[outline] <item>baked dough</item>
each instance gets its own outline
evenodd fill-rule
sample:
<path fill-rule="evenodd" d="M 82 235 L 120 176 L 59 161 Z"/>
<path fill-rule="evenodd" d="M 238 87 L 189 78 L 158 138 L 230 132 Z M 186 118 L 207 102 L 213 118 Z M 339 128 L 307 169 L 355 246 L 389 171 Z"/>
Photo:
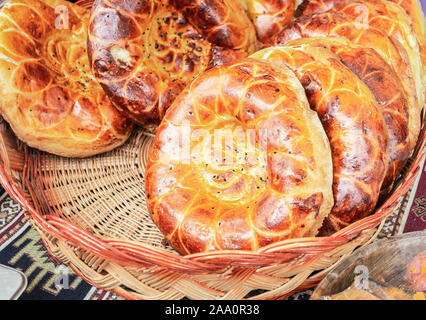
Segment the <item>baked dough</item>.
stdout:
<path fill-rule="evenodd" d="M 67 21 L 60 19 L 59 11 L 38 0 L 9 0 L 0 11 L 0 112 L 19 138 L 30 146 L 54 154 L 71 157 L 85 157 L 111 150 L 125 142 L 132 130 L 132 123 L 118 113 L 91 74 L 86 53 L 86 35 L 89 16 L 89 11 L 65 1 L 54 1 L 57 5 L 67 9 L 69 14 Z M 64 23 L 68 23 L 68 29 Z"/>
<path fill-rule="evenodd" d="M 351 17 L 356 21 L 377 27 L 385 31 L 388 35 L 393 37 L 407 50 L 408 56 L 415 82 L 418 101 L 420 108 L 424 107 L 425 100 L 426 80 L 426 66 L 422 66 L 418 40 L 416 34 L 413 29 L 412 21 L 403 8 L 392 2 L 381 0 L 311 0 L 302 13 L 307 14 L 318 13 L 331 10 L 343 12 Z"/>
<path fill-rule="evenodd" d="M 317 112 L 329 139 L 333 158 L 333 182 L 334 206 L 320 231 L 320 235 L 328 235 L 368 215 L 374 210 L 387 168 L 388 160 L 388 135 L 383 116 L 373 95 L 368 87 L 329 50 L 306 43 L 300 40 L 298 44 L 293 45 L 289 42 L 286 46 L 268 48 L 255 53 L 252 57 L 286 65 L 294 71 L 304 88 L 311 106 Z"/>
<path fill-rule="evenodd" d="M 173 247 L 182 254 L 228 249 L 255 250 L 273 242 L 295 237 L 314 236 L 333 206 L 332 181 L 332 162 L 329 142 L 316 113 L 310 109 L 304 90 L 294 74 L 286 67 L 254 59 L 245 59 L 212 69 L 202 74 L 188 86 L 172 105 L 159 127 L 150 152 L 146 173 L 146 192 L 148 207 L 153 219 Z"/>
<path fill-rule="evenodd" d="M 124 114 L 140 125 L 152 129 L 158 124 L 173 101 L 186 85 L 198 75 L 210 67 L 244 57 L 256 50 L 258 45 L 255 29 L 239 0 L 220 0 L 216 1 L 200 0 L 152 0 L 140 1 L 96 0 L 92 8 L 88 43 L 90 63 L 94 74 L 115 106 Z"/>
<path fill-rule="evenodd" d="M 416 145 L 420 129 L 420 109 L 417 98 L 417 94 L 414 80 L 406 50 L 382 30 L 375 27 L 354 22 L 352 18 L 345 14 L 340 12 L 327 12 L 318 14 L 301 16 L 292 22 L 283 30 L 271 39 L 268 43 L 270 46 L 283 45 L 292 40 L 301 38 L 318 37 L 343 37 L 355 43 L 368 48 L 373 48 L 390 66 L 398 77 L 401 89 L 403 87 L 409 106 L 409 131 L 410 149 L 413 150 Z"/>
<path fill-rule="evenodd" d="M 419 0 L 388 0 L 390 1 L 399 4 L 410 16 L 413 20 L 413 27 L 419 39 L 424 43 L 426 40 L 426 23 L 425 18 L 421 4 Z"/>
<path fill-rule="evenodd" d="M 353 43 L 345 38 L 305 38 L 303 39 L 290 41 L 292 45 L 305 44 L 326 48 L 336 54 L 344 64 L 362 80 L 369 88 L 375 97 L 379 107 L 384 117 L 389 137 L 389 166 L 383 183 L 381 192 L 383 196 L 388 194 L 410 155 L 410 147 L 408 123 L 408 104 L 405 98 L 404 92 L 401 88 L 396 74 L 374 49 L 361 46 Z"/>
<path fill-rule="evenodd" d="M 413 28 L 416 34 L 418 40 L 421 59 L 422 60 L 423 74 L 423 82 L 426 83 L 425 77 L 426 75 L 426 22 L 425 18 L 421 4 L 419 0 L 388 0 L 390 1 L 399 4 L 407 13 L 412 19 L 413 23 Z M 426 96 L 424 102 L 426 105 Z"/>
<path fill-rule="evenodd" d="M 419 0 L 388 0 L 395 3 L 401 6 L 407 13 L 412 19 L 413 23 L 413 27 L 416 34 L 420 43 L 420 51 L 422 55 L 423 59 L 423 64 L 425 64 L 424 56 L 426 53 L 424 52 L 425 48 L 426 36 L 426 22 L 425 18 L 421 4 Z"/>
<path fill-rule="evenodd" d="M 296 7 L 296 0 L 240 0 L 246 8 L 248 14 L 256 28 L 258 39 L 262 42 L 264 42 L 284 28 L 284 26 L 290 22 L 294 15 Z"/>

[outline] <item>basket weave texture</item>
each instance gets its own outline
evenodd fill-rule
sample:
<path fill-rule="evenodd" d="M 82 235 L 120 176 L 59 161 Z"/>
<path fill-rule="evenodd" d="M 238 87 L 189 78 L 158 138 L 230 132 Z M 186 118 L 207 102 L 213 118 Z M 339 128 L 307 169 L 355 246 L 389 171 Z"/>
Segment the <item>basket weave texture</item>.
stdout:
<path fill-rule="evenodd" d="M 27 212 L 27 217 L 40 234 L 50 253 L 69 266 L 81 277 L 94 286 L 114 292 L 127 299 L 281 299 L 301 290 L 315 286 L 337 263 L 348 256 L 358 247 L 367 245 L 376 238 L 386 218 L 398 204 L 402 195 L 406 193 L 412 184 L 419 170 L 419 165 L 425 153 L 425 131 L 424 120 L 416 149 L 404 172 L 398 180 L 391 196 L 371 215 L 328 237 L 292 239 L 275 243 L 254 252 L 242 251 L 221 251 L 181 256 L 168 245 L 161 233 L 152 221 L 146 207 L 144 181 L 144 172 L 148 153 L 153 135 L 141 129 L 137 129 L 125 145 L 111 152 L 85 159 L 72 159 L 59 157 L 29 148 L 17 139 L 4 120 L 0 118 L 0 181 L 6 190 Z M 92 2 L 84 0 L 85 5 Z"/>
<path fill-rule="evenodd" d="M 353 252 L 357 247 L 366 245 L 375 239 L 385 219 L 398 204 L 401 196 L 407 192 L 418 172 L 420 162 L 425 152 L 424 125 L 413 159 L 404 176 L 400 178 L 392 195 L 375 213 L 349 226 L 330 237 L 293 239 L 272 244 L 255 252 L 241 251 L 222 251 L 184 256 L 179 255 L 166 243 L 162 234 L 153 223 L 146 208 L 144 188 L 144 169 L 152 138 L 150 134 L 140 129 L 136 130 L 125 145 L 111 152 L 87 159 L 72 159 L 55 156 L 29 148 L 16 138 L 5 121 L 0 121 L 0 181 L 6 190 L 28 213 L 28 218 L 39 232 L 49 251 L 92 285 L 112 291 L 128 299 L 242 299 L 273 299 L 284 298 L 297 291 L 315 286 L 335 264 Z"/>

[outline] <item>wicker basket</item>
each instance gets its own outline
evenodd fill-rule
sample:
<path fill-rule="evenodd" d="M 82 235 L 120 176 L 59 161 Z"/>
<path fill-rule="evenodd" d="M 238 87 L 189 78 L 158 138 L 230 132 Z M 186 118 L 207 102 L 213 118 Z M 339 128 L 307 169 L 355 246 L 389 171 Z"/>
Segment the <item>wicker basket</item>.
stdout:
<path fill-rule="evenodd" d="M 371 215 L 349 226 L 330 237 L 294 239 L 278 242 L 253 252 L 243 251 L 222 251 L 181 256 L 170 247 L 152 221 L 146 208 L 144 186 L 144 172 L 147 156 L 152 140 L 152 134 L 137 128 L 125 145 L 111 152 L 86 159 L 71 159 L 54 156 L 28 147 L 16 138 L 6 122 L 0 118 L 0 181 L 5 189 L 27 212 L 27 217 L 40 234 L 50 253 L 69 266 L 87 282 L 97 287 L 114 292 L 127 299 L 278 299 L 287 297 L 293 293 L 316 285 L 334 265 L 354 251 L 357 247 L 364 246 L 375 239 L 387 217 L 399 203 L 401 196 L 407 192 L 419 170 L 419 165 L 425 153 L 425 116 L 417 146 L 409 163 L 396 184 L 392 196 Z"/>

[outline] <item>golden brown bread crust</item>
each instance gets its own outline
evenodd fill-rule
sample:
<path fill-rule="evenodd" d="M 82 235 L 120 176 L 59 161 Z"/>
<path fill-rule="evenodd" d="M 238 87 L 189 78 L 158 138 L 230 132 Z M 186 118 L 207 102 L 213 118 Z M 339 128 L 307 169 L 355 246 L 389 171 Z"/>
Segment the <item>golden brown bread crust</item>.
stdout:
<path fill-rule="evenodd" d="M 397 4 L 401 6 L 413 20 L 413 27 L 418 39 L 421 43 L 422 48 L 420 51 L 424 50 L 426 39 L 426 22 L 425 18 L 420 1 L 418 0 L 387 0 Z"/>
<path fill-rule="evenodd" d="M 271 39 L 268 43 L 269 46 L 282 45 L 292 40 L 296 39 L 314 37 L 343 37 L 355 43 L 368 48 L 373 48 L 389 65 L 398 76 L 400 85 L 404 90 L 409 107 L 408 111 L 409 115 L 409 137 L 411 151 L 415 147 L 420 130 L 420 109 L 417 98 L 417 94 L 413 77 L 406 50 L 383 31 L 374 27 L 354 22 L 352 18 L 345 14 L 340 12 L 326 12 L 317 14 L 301 16 L 292 22 L 283 30 Z"/>
<path fill-rule="evenodd" d="M 406 49 L 414 78 L 416 87 L 418 101 L 420 108 L 424 108 L 426 85 L 426 66 L 422 66 L 418 40 L 413 28 L 412 21 L 405 11 L 398 4 L 384 0 L 312 0 L 306 7 L 302 13 L 307 14 L 318 13 L 332 10 L 342 12 L 350 16 L 356 21 L 377 27 L 385 31 L 388 35 L 393 37 Z"/>
<path fill-rule="evenodd" d="M 241 0 L 245 6 L 248 14 L 256 28 L 258 39 L 262 42 L 264 42 L 284 28 L 284 26 L 290 22 L 294 15 L 296 7 L 296 0 Z"/>
<path fill-rule="evenodd" d="M 92 9 L 88 43 L 89 57 L 93 72 L 115 106 L 128 117 L 142 126 L 151 127 L 159 123 L 167 109 L 186 84 L 203 71 L 212 66 L 225 63 L 240 57 L 244 57 L 258 48 L 255 30 L 239 0 L 228 0 L 210 1 L 206 0 L 188 1 L 151 0 L 135 1 L 109 0 L 96 0 Z"/>
<path fill-rule="evenodd" d="M 423 70 L 423 82 L 426 82 L 425 78 L 426 74 L 426 22 L 425 18 L 421 4 L 419 0 L 388 0 L 395 3 L 401 6 L 407 13 L 412 19 L 413 23 L 413 28 L 416 34 L 418 41 Z M 426 104 L 426 95 L 424 104 Z"/>
<path fill-rule="evenodd" d="M 293 73 L 285 67 L 254 59 L 244 59 L 237 62 L 214 68 L 202 74 L 187 87 L 174 102 L 159 127 L 150 152 L 146 173 L 146 192 L 149 209 L 155 222 L 173 247 L 182 254 L 224 249 L 254 250 L 273 242 L 293 237 L 314 236 L 333 205 L 331 152 L 327 138 L 316 113 L 310 110 L 303 88 Z M 188 147 L 183 143 L 186 136 Z"/>
<path fill-rule="evenodd" d="M 344 38 L 303 38 L 305 39 L 291 41 L 291 45 L 306 44 L 325 48 L 336 54 L 347 67 L 353 72 L 368 86 L 375 97 L 379 107 L 384 117 L 388 131 L 389 139 L 389 165 L 382 187 L 381 193 L 385 195 L 390 191 L 395 180 L 408 159 L 410 154 L 410 147 L 408 123 L 408 104 L 404 92 L 400 87 L 397 75 L 374 49 L 357 45 Z"/>
<path fill-rule="evenodd" d="M 419 39 L 424 43 L 426 40 L 426 23 L 425 18 L 420 1 L 418 0 L 387 0 L 397 4 L 401 6 L 413 20 L 413 26 L 416 33 Z"/>
<path fill-rule="evenodd" d="M 301 40 L 297 45 L 291 46 L 291 42 L 283 47 L 271 47 L 255 53 L 252 57 L 259 58 L 286 65 L 294 71 L 304 87 L 312 108 L 316 110 L 327 134 L 331 146 L 333 161 L 333 190 L 335 205 L 320 231 L 320 235 L 326 235 L 338 230 L 366 216 L 372 212 L 377 202 L 381 186 L 387 169 L 388 135 L 384 120 L 377 103 L 369 88 L 349 69 L 343 65 L 338 57 L 326 49 L 305 43 Z"/>
<path fill-rule="evenodd" d="M 89 12 L 66 1 L 55 1 L 56 4 L 66 6 L 69 12 L 69 29 L 55 29 L 55 21 L 59 22 L 55 9 L 38 0 L 9 0 L 1 10 L 0 21 L 0 91 L 0 105 L 2 116 L 7 120 L 18 137 L 32 147 L 62 156 L 77 157 L 84 157 L 108 151 L 122 144 L 130 134 L 133 125 L 116 111 L 110 103 L 102 89 L 91 75 L 86 52 L 86 35 Z"/>

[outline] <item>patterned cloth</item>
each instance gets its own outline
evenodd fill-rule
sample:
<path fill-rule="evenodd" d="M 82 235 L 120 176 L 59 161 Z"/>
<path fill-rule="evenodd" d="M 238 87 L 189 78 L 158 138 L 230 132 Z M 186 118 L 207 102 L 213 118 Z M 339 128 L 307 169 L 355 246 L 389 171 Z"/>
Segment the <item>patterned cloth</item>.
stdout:
<path fill-rule="evenodd" d="M 0 197 L 0 264 L 6 265 L 19 270 L 25 274 L 28 280 L 28 285 L 24 293 L 19 299 L 54 300 L 86 300 L 117 299 L 115 295 L 95 288 L 85 282 L 79 277 L 68 267 L 60 263 L 48 253 L 38 233 L 33 229 L 25 218 L 23 209 L 1 188 L 2 194 Z M 65 279 L 64 275 L 68 275 Z"/>
<path fill-rule="evenodd" d="M 0 263 L 21 270 L 28 277 L 28 287 L 20 299 L 43 299 L 60 300 L 64 299 L 83 300 L 120 299 L 116 295 L 96 288 L 86 283 L 69 268 L 60 263 L 47 252 L 43 243 L 38 234 L 29 224 L 26 220 L 22 208 L 4 192 L 0 199 Z M 404 196 L 400 205 L 387 220 L 379 238 L 426 229 L 426 171 L 425 162 L 423 159 L 421 175 L 419 174 L 412 187 Z M 307 299 L 312 291 L 309 290 L 295 295 L 289 299 Z M 65 283 L 64 279 L 69 279 Z"/>
<path fill-rule="evenodd" d="M 22 271 L 28 277 L 28 286 L 20 299 L 47 300 L 103 300 L 122 299 L 114 294 L 96 288 L 88 284 L 78 276 L 69 268 L 58 261 L 48 253 L 38 234 L 25 219 L 23 209 L 0 188 L 0 263 Z M 387 220 L 379 238 L 426 229 L 426 170 L 424 159 L 421 165 L 423 169 L 416 179 L 412 188 L 404 195 L 401 204 Z M 313 290 L 309 290 L 296 294 L 289 298 L 301 300 L 309 298 Z M 422 0 L 423 9 L 426 9 L 426 0 Z"/>

